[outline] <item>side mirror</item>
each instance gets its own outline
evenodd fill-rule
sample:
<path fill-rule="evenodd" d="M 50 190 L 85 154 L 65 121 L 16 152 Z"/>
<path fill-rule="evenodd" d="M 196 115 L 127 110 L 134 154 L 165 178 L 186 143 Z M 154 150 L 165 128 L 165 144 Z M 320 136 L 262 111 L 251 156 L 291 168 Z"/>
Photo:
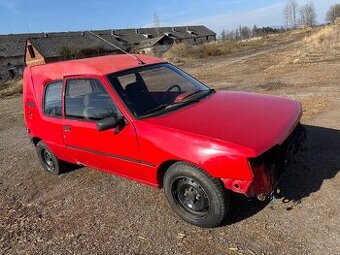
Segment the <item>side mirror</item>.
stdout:
<path fill-rule="evenodd" d="M 125 124 L 125 121 L 124 117 L 109 117 L 98 121 L 97 124 L 97 130 L 100 131 L 104 131 L 110 129 L 119 127 Z"/>

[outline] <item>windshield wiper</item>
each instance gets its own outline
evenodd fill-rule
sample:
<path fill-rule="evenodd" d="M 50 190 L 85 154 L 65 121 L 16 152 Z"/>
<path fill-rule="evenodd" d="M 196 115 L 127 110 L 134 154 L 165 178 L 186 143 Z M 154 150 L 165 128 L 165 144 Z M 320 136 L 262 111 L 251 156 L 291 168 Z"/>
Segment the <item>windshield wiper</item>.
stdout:
<path fill-rule="evenodd" d="M 175 107 L 184 105 L 190 103 L 197 102 L 200 100 L 196 99 L 189 99 L 191 100 L 186 100 L 177 102 L 170 104 L 162 104 L 143 113 L 143 116 L 147 115 L 160 111 L 167 109 L 169 109 Z"/>
<path fill-rule="evenodd" d="M 180 102 L 185 101 L 187 101 L 187 99 L 192 97 L 198 94 L 201 94 L 203 92 L 210 94 L 216 91 L 214 89 L 210 89 L 208 90 L 198 90 L 194 91 L 191 93 L 187 95 L 183 98 L 182 99 Z"/>
<path fill-rule="evenodd" d="M 142 114 L 144 115 L 142 116 L 146 115 L 159 111 L 163 110 L 164 109 L 168 106 L 170 105 L 167 104 L 162 104 L 158 106 L 149 110 Z"/>

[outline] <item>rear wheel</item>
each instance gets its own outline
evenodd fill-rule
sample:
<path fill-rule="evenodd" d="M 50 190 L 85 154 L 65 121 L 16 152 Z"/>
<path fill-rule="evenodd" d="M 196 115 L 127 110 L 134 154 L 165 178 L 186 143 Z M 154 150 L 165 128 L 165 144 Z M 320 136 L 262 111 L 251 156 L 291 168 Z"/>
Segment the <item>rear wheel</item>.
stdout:
<path fill-rule="evenodd" d="M 204 171 L 197 167 L 187 163 L 179 162 L 170 167 L 165 174 L 163 182 L 166 196 L 169 203 L 173 210 L 184 220 L 196 226 L 209 228 L 218 226 L 227 215 L 229 208 L 229 196 L 220 180 L 214 178 Z"/>
<path fill-rule="evenodd" d="M 44 169 L 49 173 L 57 175 L 61 174 L 62 171 L 61 170 L 63 162 L 58 159 L 45 144 L 41 141 L 37 144 L 36 148 L 37 154 L 40 162 Z"/>

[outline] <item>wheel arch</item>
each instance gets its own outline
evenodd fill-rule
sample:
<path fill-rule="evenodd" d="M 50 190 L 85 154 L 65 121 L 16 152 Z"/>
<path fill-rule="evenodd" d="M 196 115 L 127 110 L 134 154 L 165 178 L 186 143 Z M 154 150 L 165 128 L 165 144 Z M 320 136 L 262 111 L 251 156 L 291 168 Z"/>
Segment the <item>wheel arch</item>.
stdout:
<path fill-rule="evenodd" d="M 173 159 L 165 161 L 159 165 L 157 172 L 157 178 L 158 184 L 160 188 L 163 188 L 163 179 L 165 174 L 170 167 L 174 164 L 178 162 L 182 162 L 182 163 L 190 165 L 198 168 L 210 175 L 211 175 L 208 171 L 201 166 L 192 162 L 178 159 Z M 216 178 L 215 176 L 214 178 Z M 220 179 L 219 177 L 218 179 Z"/>
<path fill-rule="evenodd" d="M 38 137 L 35 137 L 31 138 L 32 142 L 36 148 L 37 145 L 42 139 Z"/>
<path fill-rule="evenodd" d="M 157 170 L 157 181 L 159 185 L 159 188 L 163 188 L 163 179 L 166 172 L 171 166 L 177 162 L 180 162 L 180 160 L 176 160 L 172 159 L 174 160 L 169 160 L 165 161 L 159 165 L 159 166 Z"/>

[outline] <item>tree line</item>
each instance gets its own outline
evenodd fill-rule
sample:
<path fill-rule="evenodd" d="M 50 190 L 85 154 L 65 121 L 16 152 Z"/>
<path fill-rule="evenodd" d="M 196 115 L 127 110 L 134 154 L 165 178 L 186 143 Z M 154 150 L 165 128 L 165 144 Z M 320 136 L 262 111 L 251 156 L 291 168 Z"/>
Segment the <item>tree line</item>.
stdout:
<path fill-rule="evenodd" d="M 271 34 L 275 34 L 283 32 L 287 31 L 286 30 L 286 29 L 282 27 L 283 28 L 264 27 L 257 27 L 255 24 L 253 28 L 252 28 L 245 26 L 240 26 L 234 30 L 232 30 L 228 31 L 223 29 L 220 36 L 222 40 L 241 40 L 248 39 L 261 36 L 262 37 Z"/>
<path fill-rule="evenodd" d="M 264 36 L 272 34 L 275 34 L 287 31 L 287 29 L 296 29 L 300 27 L 312 27 L 317 25 L 317 16 L 315 7 L 313 2 L 311 1 L 301 6 L 298 5 L 297 0 L 287 0 L 283 10 L 283 14 L 284 22 L 286 27 L 284 29 L 283 27 L 279 28 L 265 27 L 258 28 L 256 25 L 252 28 L 245 26 L 240 26 L 234 30 L 228 31 L 224 29 L 222 31 L 220 37 L 223 40 L 239 40 L 248 39 L 253 37 Z M 335 4 L 330 7 L 326 15 L 326 21 L 332 23 L 340 16 L 340 4 Z"/>
<path fill-rule="evenodd" d="M 313 1 L 311 1 L 300 7 L 298 5 L 297 0 L 288 0 L 283 10 L 283 15 L 285 23 L 287 28 L 294 29 L 298 27 L 314 27 L 317 23 L 317 16 Z M 326 21 L 332 23 L 336 20 L 336 18 L 340 17 L 340 4 L 335 4 L 331 6 L 326 14 Z"/>

